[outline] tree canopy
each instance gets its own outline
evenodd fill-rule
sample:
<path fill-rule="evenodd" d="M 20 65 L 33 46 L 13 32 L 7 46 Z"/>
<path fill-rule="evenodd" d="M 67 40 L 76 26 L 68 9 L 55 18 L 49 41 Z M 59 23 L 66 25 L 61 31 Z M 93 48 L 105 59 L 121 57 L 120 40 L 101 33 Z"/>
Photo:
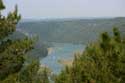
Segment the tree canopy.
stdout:
<path fill-rule="evenodd" d="M 55 83 L 124 83 L 125 81 L 125 69 L 124 71 L 125 65 L 125 44 L 124 40 L 120 38 L 120 33 L 118 29 L 116 28 L 114 28 L 113 31 L 113 36 L 108 36 L 110 35 L 106 32 L 102 33 L 100 37 L 99 41 L 98 41 L 87 46 L 84 52 L 80 55 L 76 55 L 73 63 L 71 67 L 66 67 L 55 79 Z"/>
<path fill-rule="evenodd" d="M 11 74 L 18 72 L 22 67 L 24 63 L 24 56 L 28 50 L 29 52 L 30 48 L 31 50 L 33 46 L 33 43 L 31 39 L 27 38 L 20 40 L 13 40 L 9 38 L 7 38 L 10 34 L 14 34 L 12 33 L 16 30 L 16 26 L 19 21 L 21 18 L 22 17 L 18 14 L 18 10 L 17 6 L 15 6 L 15 10 L 11 12 L 6 16 L 1 15 L 2 10 L 6 9 L 5 8 L 4 4 L 3 4 L 2 0 L 0 0 L 0 80 L 3 80 L 4 79 Z"/>

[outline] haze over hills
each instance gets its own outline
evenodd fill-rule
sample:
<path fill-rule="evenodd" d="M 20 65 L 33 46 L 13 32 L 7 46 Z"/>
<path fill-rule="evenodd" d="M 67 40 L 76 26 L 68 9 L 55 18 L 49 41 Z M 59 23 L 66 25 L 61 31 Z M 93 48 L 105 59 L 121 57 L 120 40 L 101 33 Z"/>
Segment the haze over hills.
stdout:
<path fill-rule="evenodd" d="M 89 42 L 95 41 L 97 37 L 98 37 L 101 32 L 108 31 L 110 34 L 111 32 L 113 27 L 115 26 L 121 29 L 119 30 L 122 31 L 123 34 L 125 30 L 125 19 L 124 17 L 120 17 L 118 18 L 103 18 L 81 19 L 60 19 L 44 20 L 29 20 L 20 22 L 17 27 L 19 29 L 33 35 L 37 35 L 38 36 L 40 40 L 47 42 L 51 42 L 66 43 L 83 43 L 85 44 Z"/>

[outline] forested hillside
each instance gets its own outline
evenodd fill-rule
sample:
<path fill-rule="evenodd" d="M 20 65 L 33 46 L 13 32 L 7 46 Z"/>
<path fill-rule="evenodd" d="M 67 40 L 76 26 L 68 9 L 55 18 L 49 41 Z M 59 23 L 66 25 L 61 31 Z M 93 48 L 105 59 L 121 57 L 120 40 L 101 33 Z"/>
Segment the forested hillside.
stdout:
<path fill-rule="evenodd" d="M 83 43 L 85 44 L 92 41 L 95 41 L 99 35 L 101 33 L 105 31 L 109 31 L 107 32 L 112 33 L 112 27 L 118 27 L 121 32 L 121 34 L 125 33 L 125 28 L 124 30 L 125 22 L 125 18 L 120 17 L 118 18 L 104 18 L 82 19 L 65 19 L 49 20 L 44 20 L 33 21 L 35 20 L 27 21 L 23 21 L 18 24 L 17 28 L 18 28 L 26 32 L 31 34 L 38 35 L 41 40 L 44 41 L 54 42 L 69 43 Z"/>

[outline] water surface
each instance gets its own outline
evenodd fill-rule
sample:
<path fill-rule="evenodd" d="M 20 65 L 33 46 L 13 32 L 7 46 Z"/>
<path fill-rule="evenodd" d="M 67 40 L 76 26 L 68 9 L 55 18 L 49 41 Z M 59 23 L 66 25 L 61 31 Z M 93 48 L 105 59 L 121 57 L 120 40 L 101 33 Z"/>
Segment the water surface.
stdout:
<path fill-rule="evenodd" d="M 83 51 L 85 47 L 84 45 L 80 44 L 76 44 L 62 43 L 53 43 L 53 47 L 50 47 L 49 50 L 48 56 L 44 58 L 41 60 L 41 64 L 48 67 L 49 68 L 54 72 L 52 73 L 56 73 L 55 74 L 60 72 L 63 67 L 64 69 L 64 65 L 60 64 L 59 61 L 60 60 L 69 60 L 73 59 L 74 55 L 74 53 L 81 52 L 79 53 L 83 52 Z"/>

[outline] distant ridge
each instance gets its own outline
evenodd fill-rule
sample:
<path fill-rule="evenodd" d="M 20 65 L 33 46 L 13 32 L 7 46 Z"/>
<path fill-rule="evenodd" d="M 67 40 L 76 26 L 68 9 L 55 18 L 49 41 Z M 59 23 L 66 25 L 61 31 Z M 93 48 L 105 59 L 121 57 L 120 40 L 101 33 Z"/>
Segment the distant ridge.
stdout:
<path fill-rule="evenodd" d="M 30 19 L 27 18 L 26 20 L 25 18 L 20 21 L 22 22 L 28 22 L 41 21 L 66 21 L 79 20 L 84 20 L 82 19 L 87 20 L 101 19 L 120 19 L 125 18 L 125 17 L 80 17 L 78 18 L 45 18 L 41 19 L 43 18 L 39 19 L 28 18 Z"/>
<path fill-rule="evenodd" d="M 76 18 L 70 19 L 69 18 L 65 19 L 57 19 L 41 20 L 31 20 L 27 22 L 20 22 L 17 27 L 18 28 L 31 34 L 35 34 L 43 41 L 51 42 L 64 43 L 88 43 L 96 40 L 97 37 L 99 37 L 100 33 L 107 31 L 108 33 L 112 34 L 112 29 L 114 26 L 120 28 L 118 29 L 122 32 L 121 33 L 125 34 L 125 17 L 116 17 L 114 18 L 98 18 L 88 19 L 82 18 L 80 19 Z"/>

